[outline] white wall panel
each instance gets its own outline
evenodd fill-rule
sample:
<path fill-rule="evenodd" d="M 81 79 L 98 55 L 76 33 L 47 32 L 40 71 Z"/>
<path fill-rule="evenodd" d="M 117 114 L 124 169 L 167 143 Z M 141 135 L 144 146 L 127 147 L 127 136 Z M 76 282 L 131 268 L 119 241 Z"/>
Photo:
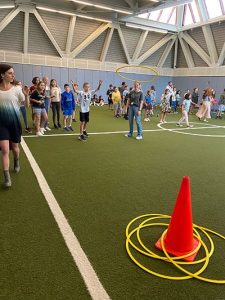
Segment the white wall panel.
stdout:
<path fill-rule="evenodd" d="M 76 48 L 79 45 L 92 33 L 101 25 L 101 22 L 90 20 L 88 20 L 77 17 L 75 27 L 72 43 L 72 49 Z"/>
<path fill-rule="evenodd" d="M 23 52 L 23 45 L 24 19 L 24 13 L 20 12 L 5 28 L 0 34 L 0 49 L 5 50 Z"/>
<path fill-rule="evenodd" d="M 58 44 L 62 51 L 65 51 L 66 47 L 67 37 L 67 33 L 69 29 L 70 20 L 70 16 L 64 15 L 58 13 L 54 13 L 42 11 L 39 11 L 40 14 L 47 26 L 53 36 Z"/>
<path fill-rule="evenodd" d="M 127 60 L 123 49 L 122 44 L 120 40 L 120 38 L 117 30 L 114 30 L 114 31 L 110 45 L 106 58 L 106 61 L 109 61 L 121 63 L 127 63 Z"/>
<path fill-rule="evenodd" d="M 29 30 L 28 49 L 28 53 L 42 54 L 55 56 L 59 56 L 58 52 L 56 50 L 46 34 L 34 15 L 30 13 Z"/>

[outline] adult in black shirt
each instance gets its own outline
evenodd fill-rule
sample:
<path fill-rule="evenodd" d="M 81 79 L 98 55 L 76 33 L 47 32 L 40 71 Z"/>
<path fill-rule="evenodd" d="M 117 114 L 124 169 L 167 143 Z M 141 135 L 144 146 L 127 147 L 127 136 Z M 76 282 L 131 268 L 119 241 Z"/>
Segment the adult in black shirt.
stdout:
<path fill-rule="evenodd" d="M 129 122 L 130 130 L 126 137 L 132 137 L 133 135 L 133 125 L 134 117 L 136 122 L 138 134 L 136 138 L 137 140 L 141 140 L 143 138 L 142 136 L 143 132 L 142 134 L 141 112 L 142 112 L 144 98 L 143 93 L 140 88 L 140 82 L 136 81 L 134 83 L 134 88 L 130 93 L 128 99 L 128 103 L 129 113 L 128 111 L 129 118 Z"/>
<path fill-rule="evenodd" d="M 113 85 L 111 84 L 110 83 L 109 88 L 107 91 L 108 101 L 109 109 L 112 109 L 113 104 L 112 97 L 113 89 Z"/>
<path fill-rule="evenodd" d="M 192 114 L 194 113 L 194 109 L 196 105 L 194 104 L 198 104 L 199 98 L 198 88 L 196 88 L 193 90 L 192 97 L 192 102 L 196 103 L 191 105 L 190 113 Z"/>
<path fill-rule="evenodd" d="M 45 101 L 44 101 L 46 96 L 45 93 L 45 86 L 44 82 L 40 81 L 37 86 L 36 90 L 31 94 L 30 99 L 33 109 L 33 113 L 35 117 L 36 131 L 36 135 L 39 136 L 43 136 L 45 131 L 44 127 L 48 119 L 47 114 L 45 107 Z"/>

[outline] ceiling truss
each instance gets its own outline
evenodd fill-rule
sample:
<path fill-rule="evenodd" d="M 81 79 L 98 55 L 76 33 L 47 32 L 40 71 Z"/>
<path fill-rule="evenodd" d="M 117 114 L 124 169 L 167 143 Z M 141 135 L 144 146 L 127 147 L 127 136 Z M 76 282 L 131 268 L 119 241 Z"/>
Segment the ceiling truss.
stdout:
<path fill-rule="evenodd" d="M 205 38 L 209 55 L 187 32 L 181 31 L 177 34 L 167 33 L 169 34 L 163 36 L 161 40 L 159 41 L 140 56 L 140 54 L 146 39 L 149 33 L 148 31 L 142 30 L 137 46 L 132 57 L 129 54 L 124 36 L 119 23 L 103 23 L 81 43 L 74 49 L 71 49 L 73 36 L 75 31 L 76 19 L 76 15 L 71 15 L 70 20 L 69 29 L 67 34 L 66 51 L 62 51 L 50 30 L 38 11 L 35 7 L 27 5 L 19 5 L 10 12 L 0 23 L 0 34 L 21 11 L 24 11 L 24 33 L 23 50 L 24 54 L 27 54 L 29 49 L 28 41 L 29 31 L 29 17 L 31 13 L 34 14 L 39 23 L 47 35 L 49 39 L 61 58 L 76 58 L 78 55 L 104 32 L 107 31 L 106 38 L 102 50 L 100 61 L 104 62 L 106 58 L 114 31 L 117 30 L 128 64 L 141 64 L 150 57 L 162 47 L 166 44 L 166 47 L 159 59 L 158 67 L 163 67 L 164 64 L 174 46 L 174 68 L 177 64 L 178 46 L 179 42 L 186 61 L 189 68 L 194 68 L 195 64 L 190 49 L 191 47 L 198 55 L 209 67 L 218 66 L 222 66 L 225 58 L 225 42 L 219 56 L 218 54 L 210 24 L 205 24 L 201 27 Z M 201 21 L 202 22 L 207 22 L 208 18 L 205 5 L 203 0 L 195 0 L 197 5 Z M 183 6 L 178 6 L 178 24 L 182 26 L 181 22 L 184 13 Z M 134 1 L 128 0 L 127 3 L 132 5 Z"/>

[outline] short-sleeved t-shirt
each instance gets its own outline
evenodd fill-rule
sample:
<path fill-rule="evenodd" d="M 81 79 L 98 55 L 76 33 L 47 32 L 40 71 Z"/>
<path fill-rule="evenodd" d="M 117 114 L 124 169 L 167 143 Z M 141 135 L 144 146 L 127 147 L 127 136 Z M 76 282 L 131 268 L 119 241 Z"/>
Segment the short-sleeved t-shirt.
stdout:
<path fill-rule="evenodd" d="M 130 105 L 134 105 L 139 107 L 140 106 L 140 102 L 143 101 L 144 98 L 143 93 L 142 91 L 137 92 L 133 90 L 133 91 L 130 92 L 129 97 L 130 101 Z"/>
<path fill-rule="evenodd" d="M 80 112 L 85 113 L 89 112 L 90 110 L 90 108 L 91 100 L 95 93 L 95 90 L 92 90 L 88 92 L 80 91 L 78 93 L 78 98 L 80 102 Z"/>
<path fill-rule="evenodd" d="M 187 112 L 189 112 L 191 104 L 191 100 L 189 100 L 185 99 L 182 104 L 184 106 L 184 110 Z"/>
<path fill-rule="evenodd" d="M 20 86 L 13 86 L 10 90 L 6 91 L 1 91 L 0 89 L 0 127 L 3 126 L 10 126 L 13 124 L 20 124 L 20 108 L 21 104 L 25 101 L 25 97 Z"/>
<path fill-rule="evenodd" d="M 147 95 L 146 94 L 145 99 L 146 104 L 150 105 L 152 102 L 152 100 L 151 95 Z"/>
<path fill-rule="evenodd" d="M 43 94 L 41 94 L 36 90 L 31 94 L 30 98 L 31 100 L 33 99 L 41 103 L 41 104 L 34 102 L 32 102 L 32 106 L 36 108 L 45 108 L 45 106 L 44 102 L 42 103 L 40 102 L 44 101 L 45 97 L 45 96 L 44 92 Z"/>

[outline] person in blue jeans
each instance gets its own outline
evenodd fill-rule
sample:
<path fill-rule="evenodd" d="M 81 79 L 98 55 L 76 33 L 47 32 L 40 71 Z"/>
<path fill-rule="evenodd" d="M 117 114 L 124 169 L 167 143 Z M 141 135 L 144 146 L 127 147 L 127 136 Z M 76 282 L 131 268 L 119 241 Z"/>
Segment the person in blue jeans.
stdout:
<path fill-rule="evenodd" d="M 129 125 L 130 129 L 129 133 L 124 136 L 128 137 L 132 137 L 133 135 L 133 122 L 135 118 L 138 133 L 136 138 L 137 140 L 141 140 L 143 138 L 142 125 L 141 118 L 141 114 L 143 106 L 144 98 L 143 93 L 141 90 L 140 83 L 139 81 L 135 81 L 133 90 L 130 92 L 127 105 L 129 109 L 128 115 L 129 117 Z"/>
<path fill-rule="evenodd" d="M 49 84 L 49 78 L 46 76 L 45 75 L 42 79 L 42 80 L 45 84 L 46 88 L 45 89 L 45 96 L 44 100 L 45 108 L 47 115 L 49 114 L 50 102 L 51 104 L 50 95 L 50 88 L 48 84 Z M 46 123 L 44 127 L 45 130 L 51 131 L 51 129 L 49 127 L 49 123 L 47 120 Z"/>

